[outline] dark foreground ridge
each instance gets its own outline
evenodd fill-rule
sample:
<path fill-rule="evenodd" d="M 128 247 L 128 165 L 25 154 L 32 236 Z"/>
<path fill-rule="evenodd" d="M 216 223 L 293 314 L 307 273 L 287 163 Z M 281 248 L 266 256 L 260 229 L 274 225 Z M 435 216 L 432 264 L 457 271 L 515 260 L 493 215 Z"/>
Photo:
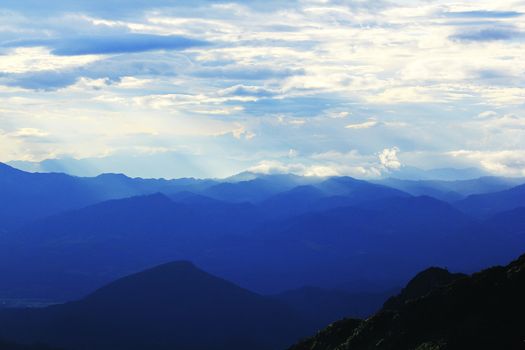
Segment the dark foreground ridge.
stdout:
<path fill-rule="evenodd" d="M 0 350 L 60 350 L 58 349 L 49 347 L 45 345 L 40 344 L 26 345 L 21 345 L 8 342 L 1 340 L 0 341 Z"/>
<path fill-rule="evenodd" d="M 525 349 L 525 254 L 517 260 L 505 267 L 494 267 L 469 276 L 455 275 L 448 273 L 444 270 L 432 268 L 422 273 L 412 280 L 398 297 L 390 299 L 379 313 L 365 321 L 348 319 L 334 323 L 313 337 L 294 346 L 289 350 L 350 350 L 373 349 L 405 350 L 409 349 L 424 350 L 467 349 Z"/>
<path fill-rule="evenodd" d="M 41 343 L 67 350 L 74 349 L 118 350 L 203 349 L 218 350 L 251 349 L 271 350 L 285 348 L 312 330 L 293 310 L 275 300 L 258 295 L 200 270 L 191 263 L 182 261 L 163 265 L 118 280 L 102 288 L 80 301 L 40 309 L 4 310 L 0 312 L 0 337 L 21 344 Z"/>

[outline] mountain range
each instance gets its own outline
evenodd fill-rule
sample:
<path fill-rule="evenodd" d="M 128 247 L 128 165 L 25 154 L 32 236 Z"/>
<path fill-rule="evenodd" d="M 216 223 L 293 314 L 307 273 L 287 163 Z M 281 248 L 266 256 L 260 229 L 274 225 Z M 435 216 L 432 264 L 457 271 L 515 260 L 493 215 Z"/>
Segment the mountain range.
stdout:
<path fill-rule="evenodd" d="M 346 177 L 308 177 L 244 173 L 225 179 L 180 179 L 172 180 L 131 178 L 121 174 L 105 174 L 94 177 L 76 177 L 58 173 L 28 173 L 0 163 L 0 305 L 13 305 L 0 311 L 0 345 L 0 349 L 45 349 L 41 342 L 60 349 L 130 349 L 137 348 L 232 349 L 240 348 L 269 349 L 284 348 L 332 322 L 348 316 L 320 333 L 314 342 L 322 349 L 325 339 L 333 349 L 343 346 L 355 332 L 366 331 L 350 342 L 367 346 L 384 338 L 386 348 L 396 349 L 397 343 L 434 348 L 455 343 L 454 333 L 442 332 L 430 338 L 391 339 L 377 332 L 382 329 L 406 327 L 406 334 L 413 332 L 410 321 L 399 325 L 396 319 L 410 320 L 410 309 L 405 319 L 405 306 L 435 291 L 437 285 L 453 285 L 470 277 L 437 268 L 427 269 L 410 282 L 410 277 L 429 266 L 442 266 L 467 274 L 487 266 L 503 264 L 525 250 L 525 200 L 523 179 L 487 177 L 467 180 L 410 180 L 388 179 L 372 182 Z M 381 309 L 372 323 L 360 321 Z M 409 281 L 397 297 L 392 296 Z"/>
<path fill-rule="evenodd" d="M 0 206 L 6 210 L 0 212 L 0 227 L 4 227 L 0 240 L 0 276 L 5 282 L 0 288 L 0 298 L 44 298 L 61 301 L 76 299 L 113 280 L 154 265 L 181 259 L 194 261 L 208 271 L 263 294 L 275 294 L 308 286 L 331 290 L 343 284 L 355 286 L 349 293 L 372 292 L 358 287 L 358 281 L 373 280 L 376 285 L 373 292 L 381 294 L 405 283 L 413 274 L 429 265 L 440 265 L 468 272 L 492 264 L 503 263 L 525 248 L 525 228 L 521 213 L 525 204 L 519 199 L 522 185 L 497 192 L 473 194 L 459 201 L 447 202 L 428 196 L 415 196 L 399 189 L 347 177 L 321 178 L 304 178 L 293 175 L 264 175 L 244 174 L 223 181 L 190 179 L 162 180 L 133 179 L 125 176 L 108 174 L 93 178 L 79 178 L 61 174 L 26 173 L 4 165 L 0 167 Z M 470 192 L 515 184 L 516 179 L 482 178 L 466 182 Z M 483 201 L 498 204 L 492 216 L 480 213 Z M 454 182 L 448 187 L 461 186 Z"/>

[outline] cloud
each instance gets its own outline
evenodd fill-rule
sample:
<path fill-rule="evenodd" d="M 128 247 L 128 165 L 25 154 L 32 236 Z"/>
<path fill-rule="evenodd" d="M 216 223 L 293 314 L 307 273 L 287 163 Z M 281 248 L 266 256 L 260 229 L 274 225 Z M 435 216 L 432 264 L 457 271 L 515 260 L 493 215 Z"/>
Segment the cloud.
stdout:
<path fill-rule="evenodd" d="M 350 129 L 366 129 L 375 127 L 379 125 L 380 124 L 376 119 L 372 118 L 371 118 L 366 121 L 361 123 L 351 124 L 346 125 L 345 128 Z"/>
<path fill-rule="evenodd" d="M 246 66 L 238 65 L 230 65 L 232 66 L 223 67 L 203 68 L 194 72 L 193 76 L 201 78 L 228 79 L 226 80 L 261 80 L 281 78 L 285 78 L 296 75 L 303 75 L 306 73 L 301 69 L 279 68 L 274 68 L 255 65 Z"/>
<path fill-rule="evenodd" d="M 523 14 L 522 12 L 512 11 L 502 11 L 480 10 L 475 10 L 473 11 L 460 11 L 446 12 L 445 15 L 446 17 L 455 18 L 474 18 L 478 19 L 489 18 L 500 18 L 504 19 L 509 18 L 514 18 L 522 16 Z"/>
<path fill-rule="evenodd" d="M 276 159 L 259 161 L 256 165 L 249 168 L 248 170 L 253 172 L 266 174 L 285 173 L 293 173 L 298 175 L 326 177 L 331 176 L 352 176 L 362 178 L 379 178 L 393 170 L 397 170 L 402 166 L 397 156 L 399 149 L 395 148 L 385 149 L 378 154 L 362 154 L 355 150 L 343 152 L 333 150 L 321 153 L 315 153 L 307 155 L 298 155 L 294 149 L 292 155 L 288 161 Z"/>
<path fill-rule="evenodd" d="M 42 72 L 26 73 L 9 75 L 6 81 L 6 85 L 11 86 L 22 87 L 28 89 L 49 91 L 65 87 L 74 84 L 79 77 L 70 72 L 50 71 L 44 71 Z"/>
<path fill-rule="evenodd" d="M 99 79 L 104 79 L 107 85 L 116 82 L 120 82 L 122 77 L 160 77 L 167 78 L 176 75 L 178 71 L 188 65 L 187 60 L 176 57 L 164 58 L 157 58 L 143 54 L 140 56 L 131 55 L 126 57 L 110 57 L 103 59 L 99 59 L 93 62 L 89 62 L 84 65 L 60 68 L 58 65 L 55 69 L 36 70 L 18 73 L 5 73 L 0 76 L 0 82 L 4 81 L 4 85 L 20 87 L 27 89 L 50 91 L 70 86 L 76 83 L 80 78 Z M 41 66 L 46 67 L 46 63 L 43 62 Z"/>
<path fill-rule="evenodd" d="M 293 118 L 282 115 L 278 115 L 276 119 L 277 123 L 277 124 L 284 125 L 289 125 L 298 127 L 306 124 L 306 120 L 299 118 Z"/>
<path fill-rule="evenodd" d="M 500 115 L 496 113 L 488 114 L 490 113 L 485 113 L 484 118 L 480 118 L 480 122 L 482 126 L 489 130 L 496 132 L 500 132 L 506 129 L 525 130 L 525 118 L 519 116 L 514 114 L 508 114 Z"/>
<path fill-rule="evenodd" d="M 385 169 L 390 170 L 396 170 L 400 168 L 401 167 L 401 163 L 398 158 L 397 154 L 399 151 L 399 149 L 395 147 L 392 148 L 386 149 L 384 149 L 378 156 L 381 164 Z"/>
<path fill-rule="evenodd" d="M 461 41 L 482 42 L 499 41 L 510 40 L 516 38 L 522 37 L 522 33 L 514 29 L 506 28 L 487 28 L 485 29 L 475 30 L 471 30 L 455 34 L 450 37 L 452 40 Z"/>
<path fill-rule="evenodd" d="M 239 84 L 219 91 L 219 95 L 224 96 L 256 97 L 262 98 L 267 97 L 271 97 L 276 96 L 279 92 L 277 91 L 257 86 L 250 86 Z"/>
<path fill-rule="evenodd" d="M 306 165 L 299 163 L 286 163 L 278 161 L 272 161 L 266 160 L 260 162 L 247 170 L 251 172 L 263 174 L 282 174 L 291 173 L 304 176 L 313 177 L 324 177 L 337 176 L 341 175 L 335 168 L 325 165 Z"/>
<path fill-rule="evenodd" d="M 452 151 L 448 153 L 451 157 L 463 158 L 472 161 L 476 163 L 491 173 L 503 176 L 525 176 L 525 149 L 514 149 L 512 150 L 486 151 L 462 150 Z"/>
<path fill-rule="evenodd" d="M 361 123 L 357 123 L 349 124 L 344 127 L 347 129 L 357 129 L 355 130 L 363 129 L 367 129 L 376 127 L 380 126 L 389 127 L 405 127 L 408 125 L 404 122 L 398 121 L 379 121 L 375 118 L 370 118 L 366 121 Z"/>
<path fill-rule="evenodd" d="M 340 176 L 351 176 L 361 178 L 377 178 L 381 176 L 381 170 L 374 166 L 358 165 L 350 165 L 333 162 L 321 163 L 312 163 L 306 160 L 303 162 L 287 162 L 276 160 L 264 160 L 253 166 L 248 168 L 247 171 L 264 174 L 281 174 L 290 173 L 303 176 L 323 177 Z"/>
<path fill-rule="evenodd" d="M 488 119 L 493 118 L 498 116 L 498 113 L 494 111 L 485 111 L 480 113 L 475 117 L 478 119 Z"/>
<path fill-rule="evenodd" d="M 99 55 L 146 52 L 158 50 L 183 50 L 193 47 L 197 47 L 209 45 L 206 41 L 180 36 L 166 35 L 158 35 L 131 33 L 126 34 L 97 36 L 81 36 L 56 39 L 44 39 L 22 40 L 4 43 L 4 47 L 46 47 L 50 49 L 52 54 L 60 56 Z"/>
<path fill-rule="evenodd" d="M 8 134 L 10 136 L 18 138 L 38 138 L 45 137 L 49 135 L 47 132 L 34 128 L 22 128 Z"/>
<path fill-rule="evenodd" d="M 247 141 L 254 139 L 257 135 L 253 131 L 247 130 L 245 126 L 238 124 L 237 124 L 233 130 L 230 130 L 223 132 L 218 133 L 216 136 L 220 136 L 229 135 L 233 136 L 235 139 L 240 140 L 244 139 L 245 140 L 249 140 Z"/>
<path fill-rule="evenodd" d="M 69 13 L 87 13 L 102 16 L 105 18 L 128 18 L 132 16 L 136 16 L 144 12 L 156 10 L 168 12 L 174 8 L 184 11 L 194 11 L 200 7 L 218 7 L 217 5 L 229 6 L 232 2 L 225 0 L 178 0 L 175 2 L 172 0 L 106 0 L 102 2 L 98 1 L 86 1 L 54 0 L 45 2 L 38 0 L 24 0 L 23 2 L 15 0 L 2 0 L 0 8 L 16 11 L 21 11 L 36 16 L 44 14 Z M 298 0 L 253 0 L 242 5 L 262 11 L 275 10 L 276 7 L 281 8 L 285 8 L 296 6 Z"/>
<path fill-rule="evenodd" d="M 295 173 L 304 174 L 306 167 L 302 164 L 295 164 L 285 163 L 280 161 L 274 160 L 263 160 L 256 165 L 246 169 L 251 172 L 263 174 L 272 174 Z"/>

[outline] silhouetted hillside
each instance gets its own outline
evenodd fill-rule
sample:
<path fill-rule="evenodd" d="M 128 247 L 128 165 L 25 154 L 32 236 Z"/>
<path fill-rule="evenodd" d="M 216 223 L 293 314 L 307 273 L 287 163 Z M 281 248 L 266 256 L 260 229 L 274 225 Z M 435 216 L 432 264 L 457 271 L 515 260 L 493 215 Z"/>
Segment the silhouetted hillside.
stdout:
<path fill-rule="evenodd" d="M 274 296 L 273 297 L 288 305 L 301 313 L 306 319 L 310 320 L 318 327 L 323 327 L 335 321 L 348 316 L 352 317 L 365 318 L 371 315 L 380 309 L 384 302 L 396 292 L 394 291 L 389 291 L 381 293 L 352 293 L 340 290 L 332 289 L 325 289 L 314 287 L 305 287 L 287 291 Z"/>
<path fill-rule="evenodd" d="M 406 303 L 410 301 L 426 295 L 437 287 L 447 285 L 461 278 L 467 277 L 465 274 L 457 273 L 451 273 L 447 270 L 441 268 L 433 267 L 425 270 L 416 275 L 399 294 L 388 299 L 383 306 L 384 309 L 398 309 Z"/>
<path fill-rule="evenodd" d="M 33 345 L 24 345 L 16 344 L 9 342 L 7 342 L 0 340 L 0 350 L 60 350 L 58 349 L 49 347 L 45 345 L 41 345 L 37 344 Z"/>
<path fill-rule="evenodd" d="M 395 307 L 387 307 L 362 323 L 356 320 L 343 321 L 332 325 L 315 336 L 291 348 L 295 350 L 306 350 L 413 349 L 525 349 L 525 329 L 522 324 L 525 310 L 525 255 L 505 267 L 494 267 L 472 275 L 463 277 L 451 275 L 441 269 L 430 269 L 417 276 L 407 287 L 398 299 Z M 427 287 L 435 283 L 438 283 L 429 292 Z M 412 294 L 408 299 L 406 294 Z M 421 294 L 416 296 L 418 290 Z"/>
<path fill-rule="evenodd" d="M 346 318 L 328 325 L 327 327 L 321 330 L 313 337 L 303 340 L 289 349 L 290 350 L 335 350 L 340 349 L 340 346 L 345 343 L 364 322 L 363 320 L 358 319 Z"/>
<path fill-rule="evenodd" d="M 43 342 L 68 349 L 126 350 L 137 349 L 210 349 L 238 350 L 245 349 L 279 349 L 296 340 L 310 328 L 292 309 L 270 298 L 263 297 L 199 270 L 189 262 L 173 262 L 123 278 L 102 288 L 80 301 L 41 309 L 5 310 L 0 312 L 0 336 L 24 343 Z"/>

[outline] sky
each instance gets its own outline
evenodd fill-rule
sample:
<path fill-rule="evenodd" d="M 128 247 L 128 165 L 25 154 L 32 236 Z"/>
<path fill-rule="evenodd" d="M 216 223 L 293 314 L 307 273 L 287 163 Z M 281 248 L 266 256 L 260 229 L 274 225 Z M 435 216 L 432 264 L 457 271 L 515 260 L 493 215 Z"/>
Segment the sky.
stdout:
<path fill-rule="evenodd" d="M 372 0 L 267 0 L 263 1 L 161 0 L 116 0 L 94 1 L 62 0 L 1 0 L 0 5 L 0 162 L 62 161 L 66 172 L 68 164 L 102 172 L 117 171 L 139 176 L 178 177 L 225 177 L 245 170 L 263 173 L 293 173 L 312 176 L 348 175 L 363 178 L 381 177 L 410 166 L 425 169 L 448 167 L 476 167 L 494 175 L 525 176 L 525 1 Z"/>

